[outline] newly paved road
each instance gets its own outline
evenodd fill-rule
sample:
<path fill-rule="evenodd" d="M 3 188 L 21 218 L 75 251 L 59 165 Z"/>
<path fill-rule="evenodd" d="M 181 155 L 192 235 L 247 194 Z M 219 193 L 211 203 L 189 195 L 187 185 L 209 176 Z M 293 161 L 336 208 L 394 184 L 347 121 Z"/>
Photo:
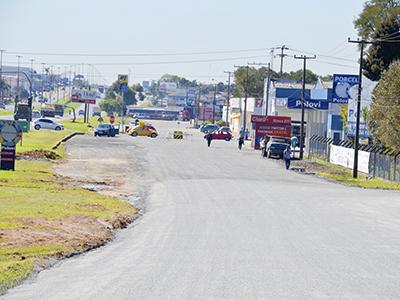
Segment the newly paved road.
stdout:
<path fill-rule="evenodd" d="M 366 190 L 347 187 L 285 170 L 278 162 L 260 158 L 259 153 L 246 149 L 239 153 L 234 142 L 213 142 L 210 149 L 198 134 L 183 141 L 163 138 L 173 123 L 161 123 L 161 137 L 156 139 L 120 137 L 110 144 L 130 152 L 132 159 L 143 159 L 139 176 L 133 168 L 131 176 L 147 186 L 146 212 L 133 226 L 119 233 L 115 241 L 105 247 L 60 263 L 25 284 L 10 291 L 5 299 L 268 299 L 400 299 L 400 196 L 399 192 Z M 85 138 L 100 147 L 92 149 L 92 154 L 100 160 L 109 158 L 111 147 L 102 139 Z"/>

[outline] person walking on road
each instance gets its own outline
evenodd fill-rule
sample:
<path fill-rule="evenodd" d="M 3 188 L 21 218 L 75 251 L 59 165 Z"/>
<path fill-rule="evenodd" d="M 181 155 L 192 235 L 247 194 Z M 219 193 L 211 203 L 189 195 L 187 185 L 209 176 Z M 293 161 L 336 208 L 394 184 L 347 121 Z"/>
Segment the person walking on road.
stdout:
<path fill-rule="evenodd" d="M 239 150 L 241 150 L 244 143 L 244 137 L 242 136 L 240 136 L 238 142 L 238 146 Z"/>
<path fill-rule="evenodd" d="M 207 139 L 207 143 L 208 147 L 210 147 L 212 139 L 212 134 L 208 133 L 206 139 Z"/>
<path fill-rule="evenodd" d="M 290 168 L 291 158 L 291 151 L 290 146 L 289 144 L 285 150 L 284 150 L 283 154 L 285 162 L 286 169 L 288 170 Z"/>

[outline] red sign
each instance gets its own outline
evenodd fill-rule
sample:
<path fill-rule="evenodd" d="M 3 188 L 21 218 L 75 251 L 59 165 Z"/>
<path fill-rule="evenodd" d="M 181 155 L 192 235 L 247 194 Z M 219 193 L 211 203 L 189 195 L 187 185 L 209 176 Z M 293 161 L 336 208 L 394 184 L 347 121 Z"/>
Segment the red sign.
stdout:
<path fill-rule="evenodd" d="M 291 118 L 283 116 L 266 116 L 252 115 L 251 120 L 255 125 L 255 141 L 254 145 L 255 149 L 259 149 L 260 142 L 266 135 L 271 136 L 275 136 L 291 138 Z"/>
<path fill-rule="evenodd" d="M 114 124 L 115 120 L 115 118 L 113 115 L 109 117 L 111 125 L 112 124 Z"/>

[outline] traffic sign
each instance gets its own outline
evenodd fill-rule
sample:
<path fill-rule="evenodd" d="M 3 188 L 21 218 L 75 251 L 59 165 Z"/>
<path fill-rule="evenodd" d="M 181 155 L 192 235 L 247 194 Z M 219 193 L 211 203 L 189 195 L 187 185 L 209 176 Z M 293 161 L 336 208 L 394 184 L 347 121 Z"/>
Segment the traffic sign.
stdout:
<path fill-rule="evenodd" d="M 0 143 L 4 146 L 15 146 L 22 138 L 22 129 L 18 123 L 12 120 L 0 120 Z"/>

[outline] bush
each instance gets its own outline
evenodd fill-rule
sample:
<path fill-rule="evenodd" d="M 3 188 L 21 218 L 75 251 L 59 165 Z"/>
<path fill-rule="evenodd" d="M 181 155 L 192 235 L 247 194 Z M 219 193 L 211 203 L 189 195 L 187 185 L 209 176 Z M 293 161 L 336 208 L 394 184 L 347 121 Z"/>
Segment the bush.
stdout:
<path fill-rule="evenodd" d="M 220 120 L 215 123 L 220 127 L 227 126 L 228 126 L 230 125 L 226 122 L 222 120 Z"/>

